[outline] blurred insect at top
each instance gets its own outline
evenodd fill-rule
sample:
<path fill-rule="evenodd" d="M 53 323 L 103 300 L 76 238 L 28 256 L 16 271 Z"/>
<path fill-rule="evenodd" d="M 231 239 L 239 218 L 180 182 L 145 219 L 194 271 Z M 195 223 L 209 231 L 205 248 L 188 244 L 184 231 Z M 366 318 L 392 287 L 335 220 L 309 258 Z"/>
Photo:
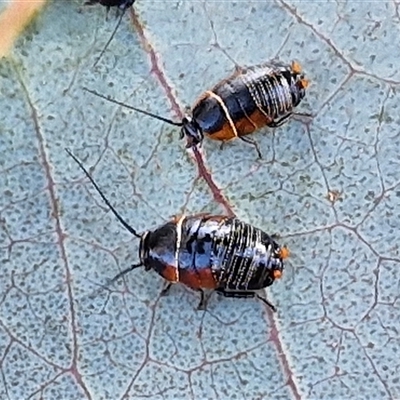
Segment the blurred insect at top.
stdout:
<path fill-rule="evenodd" d="M 116 7 L 119 12 L 118 20 L 116 25 L 111 35 L 100 54 L 97 58 L 94 64 L 96 66 L 113 39 L 121 23 L 123 17 L 125 13 L 129 8 L 133 6 L 135 0 L 89 0 L 84 3 L 84 5 L 94 5 L 99 4 L 107 8 L 107 14 L 111 7 Z"/>
<path fill-rule="evenodd" d="M 261 158 L 261 153 L 256 142 L 245 136 L 265 126 L 272 127 L 278 127 L 288 120 L 294 109 L 304 97 L 309 83 L 302 72 L 302 68 L 298 62 L 294 61 L 290 64 L 275 61 L 271 61 L 260 65 L 247 67 L 237 67 L 233 74 L 217 83 L 213 88 L 204 92 L 195 103 L 190 112 L 179 123 L 142 109 L 122 103 L 91 90 L 85 89 L 91 93 L 118 104 L 173 125 L 181 127 L 181 138 L 187 137 L 187 147 L 191 147 L 201 143 L 205 135 L 212 139 L 224 141 L 238 138 L 255 146 L 259 157 Z"/>
<path fill-rule="evenodd" d="M 124 11 L 128 8 L 132 6 L 134 4 L 135 0 L 89 0 L 85 2 L 85 5 L 92 5 L 99 4 L 106 7 L 108 10 L 112 7 L 117 7 L 122 10 Z"/>

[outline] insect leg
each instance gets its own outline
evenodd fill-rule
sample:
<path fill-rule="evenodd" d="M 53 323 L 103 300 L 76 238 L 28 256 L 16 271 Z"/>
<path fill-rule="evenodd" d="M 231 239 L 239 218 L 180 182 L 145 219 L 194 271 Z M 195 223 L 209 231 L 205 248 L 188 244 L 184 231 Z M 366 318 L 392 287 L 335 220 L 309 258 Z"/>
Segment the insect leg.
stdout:
<path fill-rule="evenodd" d="M 239 135 L 239 139 L 254 146 L 257 152 L 259 160 L 260 159 L 262 159 L 262 154 L 259 147 L 258 143 L 254 140 L 246 137 L 240 136 Z"/>
<path fill-rule="evenodd" d="M 281 234 L 277 233 L 274 233 L 270 235 L 271 239 L 272 239 L 276 241 L 282 238 Z"/>
<path fill-rule="evenodd" d="M 311 118 L 315 116 L 314 115 L 310 113 L 309 113 L 293 112 L 293 115 L 296 116 Z"/>
<path fill-rule="evenodd" d="M 278 127 L 284 124 L 292 115 L 292 113 L 289 113 L 284 116 L 278 119 L 274 120 L 268 124 L 267 124 L 268 126 L 273 128 Z"/>
<path fill-rule="evenodd" d="M 268 306 L 270 307 L 273 312 L 276 312 L 277 310 L 275 306 L 266 299 L 261 296 L 260 296 L 256 294 L 255 297 L 256 297 L 263 302 Z"/>
<path fill-rule="evenodd" d="M 219 294 L 224 296 L 225 297 L 244 298 L 252 298 L 256 297 L 256 293 L 255 292 L 247 291 L 237 291 L 229 290 L 231 291 L 226 291 L 223 289 L 216 289 L 215 291 Z"/>
<path fill-rule="evenodd" d="M 162 296 L 163 296 L 167 295 L 172 285 L 172 283 L 168 282 L 167 281 L 164 285 L 164 286 L 160 294 Z"/>
<path fill-rule="evenodd" d="M 272 309 L 272 311 L 276 312 L 276 308 L 274 305 L 264 298 L 260 296 L 254 292 L 248 291 L 226 291 L 223 289 L 216 289 L 217 293 L 226 297 L 248 298 L 253 298 L 255 297 L 262 301 Z"/>
<path fill-rule="evenodd" d="M 196 290 L 199 292 L 201 296 L 200 301 L 197 307 L 197 310 L 206 310 L 207 303 L 207 299 L 205 298 L 205 294 L 203 290 L 201 289 Z"/>
<path fill-rule="evenodd" d="M 121 10 L 117 8 L 116 13 L 117 23 L 112 33 L 104 47 L 97 58 L 93 66 L 94 67 L 96 66 L 109 46 L 115 35 L 122 21 L 122 19 L 125 13 L 125 9 Z M 106 19 L 107 18 L 108 20 L 108 16 L 110 8 L 108 6 L 107 11 Z"/>
<path fill-rule="evenodd" d="M 119 273 L 112 278 L 109 282 L 109 284 L 111 284 L 115 283 L 118 279 L 135 269 L 143 266 L 143 264 L 141 262 L 140 264 L 136 264 L 132 265 Z"/>
<path fill-rule="evenodd" d="M 292 114 L 295 119 L 303 120 L 305 119 L 307 121 L 312 120 L 310 119 L 314 118 L 314 115 L 310 113 L 303 113 L 293 112 Z"/>
<path fill-rule="evenodd" d="M 201 289 L 195 290 L 199 292 L 201 296 L 200 301 L 197 307 L 198 310 L 205 310 L 207 305 L 207 301 L 205 297 L 204 291 Z M 169 291 L 173 284 L 169 282 L 166 282 L 160 294 L 162 296 L 163 296 L 167 295 Z"/>

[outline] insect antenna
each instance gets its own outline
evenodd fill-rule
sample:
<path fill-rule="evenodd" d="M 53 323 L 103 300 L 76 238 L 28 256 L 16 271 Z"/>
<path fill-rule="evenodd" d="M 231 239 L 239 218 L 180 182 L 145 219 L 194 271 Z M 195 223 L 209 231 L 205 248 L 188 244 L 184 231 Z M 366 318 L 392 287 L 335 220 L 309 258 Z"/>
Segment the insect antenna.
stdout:
<path fill-rule="evenodd" d="M 135 269 L 143 266 L 142 262 L 138 264 L 134 264 L 123 270 L 116 275 L 111 279 L 108 282 L 110 285 L 114 283 L 120 278 L 130 272 Z"/>
<path fill-rule="evenodd" d="M 168 123 L 168 124 L 181 127 L 184 124 L 181 122 L 177 122 L 150 112 L 144 110 L 127 104 L 121 102 L 114 99 L 109 96 L 105 96 L 93 90 L 83 87 L 83 91 L 84 90 L 94 95 L 116 104 L 132 110 L 143 114 L 164 122 Z"/>
<path fill-rule="evenodd" d="M 142 236 L 124 220 L 111 204 L 107 198 L 105 196 L 97 184 L 83 165 L 73 153 L 67 148 L 65 149 L 69 156 L 75 161 L 85 174 L 93 185 L 105 203 L 120 222 L 127 230 L 135 236 L 139 238 L 143 237 Z"/>
<path fill-rule="evenodd" d="M 98 63 L 105 52 L 109 46 L 115 35 L 122 21 L 123 16 L 124 16 L 127 9 L 128 8 L 123 8 L 125 9 L 122 9 L 116 25 L 110 37 L 102 50 L 100 54 L 93 65 L 94 68 Z"/>

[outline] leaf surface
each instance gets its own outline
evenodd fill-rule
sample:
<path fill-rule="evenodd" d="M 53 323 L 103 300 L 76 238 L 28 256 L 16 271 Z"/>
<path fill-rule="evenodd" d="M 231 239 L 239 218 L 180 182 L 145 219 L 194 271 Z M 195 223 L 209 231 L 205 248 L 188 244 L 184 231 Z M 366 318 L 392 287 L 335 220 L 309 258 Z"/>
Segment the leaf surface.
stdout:
<path fill-rule="evenodd" d="M 0 346 L 1 362 L 0 397 L 6 399 L 138 399 L 393 398 L 400 398 L 399 367 L 400 168 L 398 39 L 400 22 L 397 2 L 356 3 L 348 2 L 175 1 L 138 1 L 133 11 L 126 14 L 112 43 L 97 66 L 92 66 L 116 24 L 112 10 L 107 21 L 103 7 L 84 7 L 73 1 L 54 1 L 18 43 L 12 59 L 0 61 L 0 135 Z M 283 279 L 268 289 L 268 297 L 278 308 L 276 315 L 258 301 L 212 296 L 206 312 L 195 311 L 200 296 L 177 284 L 166 297 L 159 296 L 164 281 L 155 273 L 138 269 L 111 286 L 103 287 L 119 271 L 138 261 L 138 242 L 113 217 L 82 173 L 63 149 L 69 147 L 84 163 L 115 207 L 139 232 L 159 226 L 175 214 L 207 212 L 233 214 L 271 234 L 279 233 L 292 252 Z M 314 118 L 296 117 L 280 128 L 261 130 L 252 136 L 262 149 L 263 159 L 259 161 L 253 148 L 238 140 L 223 145 L 207 139 L 196 155 L 179 140 L 179 129 L 112 104 L 83 91 L 83 86 L 170 118 L 179 119 L 201 93 L 231 73 L 236 65 L 254 65 L 273 58 L 299 60 L 312 84 L 297 111 L 314 114 Z"/>

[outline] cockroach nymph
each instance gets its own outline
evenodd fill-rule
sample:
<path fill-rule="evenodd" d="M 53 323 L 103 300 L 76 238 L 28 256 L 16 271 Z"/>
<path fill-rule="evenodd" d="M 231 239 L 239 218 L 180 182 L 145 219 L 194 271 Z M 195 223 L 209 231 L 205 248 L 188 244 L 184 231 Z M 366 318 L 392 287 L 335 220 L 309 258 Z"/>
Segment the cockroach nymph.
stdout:
<path fill-rule="evenodd" d="M 153 270 L 163 277 L 168 283 L 163 292 L 167 291 L 173 283 L 181 283 L 201 293 L 201 299 L 197 309 L 204 309 L 206 305 L 204 289 L 213 289 L 218 293 L 228 297 L 257 297 L 275 311 L 276 307 L 261 296 L 257 292 L 273 284 L 275 280 L 281 278 L 284 268 L 284 261 L 289 255 L 289 251 L 286 247 L 282 247 L 270 236 L 261 230 L 236 218 L 219 215 L 199 214 L 188 216 L 175 216 L 168 222 L 152 231 L 147 231 L 140 234 L 125 221 L 110 203 L 83 165 L 67 148 L 67 153 L 71 156 L 83 171 L 95 188 L 105 203 L 120 222 L 130 233 L 140 239 L 139 254 L 139 262 L 122 271 L 113 278 L 112 283 L 135 268 L 144 267 L 146 271 Z"/>
<path fill-rule="evenodd" d="M 181 138 L 187 137 L 187 147 L 191 147 L 201 143 L 205 134 L 211 139 L 225 141 L 237 138 L 253 145 L 261 159 L 261 152 L 256 141 L 245 136 L 265 126 L 272 127 L 278 127 L 288 120 L 294 109 L 300 102 L 304 98 L 309 82 L 304 76 L 300 64 L 294 61 L 290 65 L 275 61 L 271 61 L 261 65 L 241 68 L 237 67 L 232 75 L 216 84 L 213 88 L 203 93 L 195 103 L 190 112 L 179 122 L 168 119 L 147 111 L 118 101 L 86 88 L 85 90 L 104 99 L 165 122 L 169 124 L 181 127 Z"/>
<path fill-rule="evenodd" d="M 107 49 L 114 37 L 121 23 L 123 17 L 125 13 L 129 8 L 133 6 L 133 5 L 136 0 L 87 0 L 83 5 L 94 5 L 99 4 L 107 8 L 107 14 L 111 7 L 116 7 L 120 12 L 117 23 L 111 35 L 94 64 L 95 67 Z"/>

